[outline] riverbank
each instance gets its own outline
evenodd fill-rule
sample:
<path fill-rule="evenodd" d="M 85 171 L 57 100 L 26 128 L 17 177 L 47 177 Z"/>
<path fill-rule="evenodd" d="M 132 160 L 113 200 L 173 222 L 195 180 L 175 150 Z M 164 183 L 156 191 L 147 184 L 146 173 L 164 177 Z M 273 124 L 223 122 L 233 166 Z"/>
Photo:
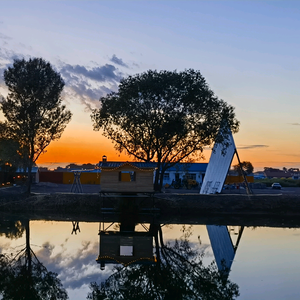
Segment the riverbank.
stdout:
<path fill-rule="evenodd" d="M 168 190 L 163 193 L 153 195 L 155 199 L 139 198 L 128 202 L 128 198 L 115 197 L 111 198 L 101 198 L 99 192 L 99 186 L 93 185 L 83 185 L 83 194 L 70 193 L 71 185 L 43 184 L 33 185 L 32 194 L 28 197 L 24 196 L 25 188 L 20 187 L 0 188 L 0 217 L 5 218 L 12 216 L 16 219 L 22 217 L 32 220 L 45 220 L 91 222 L 118 222 L 123 204 L 133 203 L 137 206 L 139 213 L 139 222 L 150 223 L 154 216 L 157 223 L 164 224 L 170 223 L 185 224 L 207 224 L 282 227 L 300 227 L 300 189 L 285 189 L 281 191 L 267 189 L 254 191 L 254 195 L 248 196 L 240 191 L 231 191 L 236 193 L 231 195 L 226 190 L 226 194 L 214 195 L 200 195 L 194 190 Z M 151 210 L 154 201 L 154 210 Z"/>
<path fill-rule="evenodd" d="M 267 194 L 267 190 L 263 190 L 266 194 L 261 194 L 257 193 L 253 195 L 238 194 L 201 195 L 192 190 L 186 191 L 173 190 L 168 192 L 155 194 L 153 198 L 131 198 L 140 210 L 150 210 L 154 207 L 156 212 L 167 217 L 188 218 L 196 218 L 200 216 L 258 216 L 295 217 L 300 216 L 300 193 L 294 191 L 289 193 L 281 193 L 279 190 L 272 194 Z M 38 186 L 33 186 L 31 196 L 25 196 L 21 187 L 13 187 L 0 190 L 0 211 L 7 213 L 24 213 L 70 215 L 77 217 L 84 215 L 100 216 L 103 212 L 120 211 L 120 205 L 130 198 L 123 198 L 117 195 L 109 198 L 105 197 L 100 197 L 99 190 L 99 186 L 92 185 L 83 187 L 83 191 L 92 191 L 89 193 L 69 193 L 71 185 L 65 185 L 43 184 Z"/>

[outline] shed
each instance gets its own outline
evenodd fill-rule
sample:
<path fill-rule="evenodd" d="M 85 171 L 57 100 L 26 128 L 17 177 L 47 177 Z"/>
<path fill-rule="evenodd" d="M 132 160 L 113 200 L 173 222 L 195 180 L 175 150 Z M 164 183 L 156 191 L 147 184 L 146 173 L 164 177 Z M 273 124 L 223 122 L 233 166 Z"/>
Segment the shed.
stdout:
<path fill-rule="evenodd" d="M 153 182 L 153 177 L 155 166 L 156 165 L 152 163 L 124 162 L 105 162 L 100 162 L 101 174 L 101 192 L 111 193 L 115 192 L 120 193 L 128 193 L 132 192 L 137 193 L 154 193 Z"/>

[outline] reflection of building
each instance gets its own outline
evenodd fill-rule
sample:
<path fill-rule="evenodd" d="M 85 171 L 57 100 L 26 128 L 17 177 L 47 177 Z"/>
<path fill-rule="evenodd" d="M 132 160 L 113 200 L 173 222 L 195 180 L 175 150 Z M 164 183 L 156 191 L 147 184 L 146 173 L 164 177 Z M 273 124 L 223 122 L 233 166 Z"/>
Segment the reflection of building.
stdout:
<path fill-rule="evenodd" d="M 212 248 L 217 266 L 220 272 L 225 268 L 229 271 L 235 256 L 236 251 L 242 235 L 244 227 L 243 226 L 239 226 L 228 228 L 227 226 L 207 225 L 207 229 Z M 235 238 L 232 237 L 235 236 Z"/>
<path fill-rule="evenodd" d="M 100 239 L 99 255 L 96 261 L 101 265 L 101 269 L 104 269 L 105 265 L 111 263 L 115 264 L 117 263 L 125 265 L 125 266 L 134 263 L 155 263 L 156 260 L 153 254 L 153 236 L 148 232 L 127 232 L 105 231 L 99 231 Z"/>

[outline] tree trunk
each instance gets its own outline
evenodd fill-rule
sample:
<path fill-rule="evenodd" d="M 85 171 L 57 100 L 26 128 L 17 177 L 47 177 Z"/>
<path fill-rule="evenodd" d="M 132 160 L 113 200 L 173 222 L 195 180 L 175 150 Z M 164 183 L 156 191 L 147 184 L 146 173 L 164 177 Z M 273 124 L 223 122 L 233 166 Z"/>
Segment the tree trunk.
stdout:
<path fill-rule="evenodd" d="M 161 192 L 163 184 L 163 179 L 165 171 L 164 172 L 163 168 L 160 174 L 160 177 L 159 186 Z"/>
<path fill-rule="evenodd" d="M 158 161 L 157 166 L 157 168 L 155 174 L 154 189 L 156 191 L 160 192 L 161 190 L 161 188 L 159 182 L 160 164 L 161 166 L 160 161 Z"/>
<path fill-rule="evenodd" d="M 32 162 L 30 161 L 28 165 L 28 170 L 27 175 L 28 173 L 27 188 L 27 193 L 30 194 L 31 192 L 32 176 Z"/>
<path fill-rule="evenodd" d="M 29 274 L 31 274 L 32 268 L 32 259 L 31 255 L 30 240 L 30 230 L 29 219 L 27 219 L 25 224 L 26 236 L 26 254 L 28 262 L 28 270 Z"/>
<path fill-rule="evenodd" d="M 34 145 L 32 141 L 30 148 L 30 153 L 28 165 L 28 180 L 27 193 L 30 194 L 31 192 L 32 176 L 32 170 L 34 155 Z"/>

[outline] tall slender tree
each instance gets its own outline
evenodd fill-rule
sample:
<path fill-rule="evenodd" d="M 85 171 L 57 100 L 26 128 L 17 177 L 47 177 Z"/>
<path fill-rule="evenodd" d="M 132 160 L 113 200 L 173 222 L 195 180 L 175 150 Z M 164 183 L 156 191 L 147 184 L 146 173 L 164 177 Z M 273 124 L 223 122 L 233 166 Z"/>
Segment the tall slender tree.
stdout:
<path fill-rule="evenodd" d="M 21 59 L 15 60 L 12 67 L 10 67 L 4 71 L 4 80 L 8 88 L 9 92 L 7 97 L 1 100 L 0 107 L 6 119 L 7 124 L 10 128 L 9 133 L 9 138 L 18 142 L 20 146 L 20 153 L 26 158 L 28 174 L 28 187 L 27 192 L 30 193 L 32 180 L 31 175 L 32 166 L 50 143 L 52 140 L 56 140 L 60 138 L 66 126 L 71 119 L 71 113 L 62 103 L 62 99 L 61 95 L 64 86 L 64 82 L 60 74 L 53 69 L 50 63 L 40 58 L 35 58 L 27 60 Z"/>

